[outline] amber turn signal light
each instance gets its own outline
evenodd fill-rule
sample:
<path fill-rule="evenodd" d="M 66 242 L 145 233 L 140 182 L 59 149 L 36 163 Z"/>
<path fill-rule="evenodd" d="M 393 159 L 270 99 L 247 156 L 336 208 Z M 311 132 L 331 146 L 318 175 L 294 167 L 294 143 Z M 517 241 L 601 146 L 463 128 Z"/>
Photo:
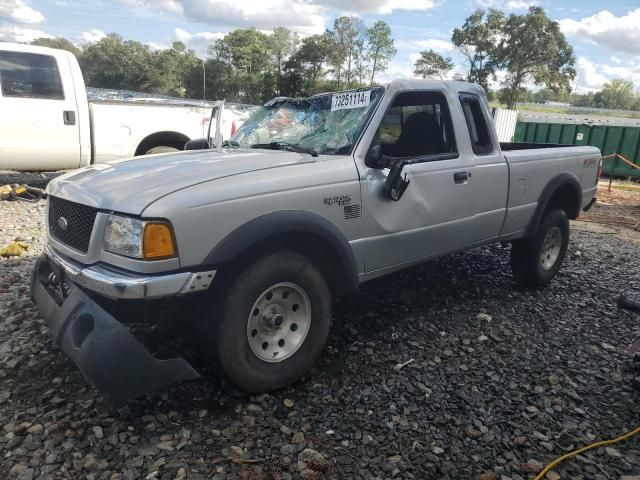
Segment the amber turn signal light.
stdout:
<path fill-rule="evenodd" d="M 150 222 L 145 224 L 143 240 L 143 255 L 145 259 L 153 259 L 171 257 L 175 255 L 175 248 L 172 233 L 170 227 L 165 223 L 154 223 Z"/>

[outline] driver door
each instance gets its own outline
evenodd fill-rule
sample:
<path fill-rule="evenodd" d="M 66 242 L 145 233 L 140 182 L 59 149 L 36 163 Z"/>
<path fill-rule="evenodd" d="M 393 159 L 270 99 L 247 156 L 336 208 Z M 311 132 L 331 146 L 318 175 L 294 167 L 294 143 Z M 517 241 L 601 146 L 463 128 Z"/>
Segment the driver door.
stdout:
<path fill-rule="evenodd" d="M 400 199 L 396 202 L 384 193 L 384 186 L 390 170 L 386 168 L 371 168 L 357 161 L 362 185 L 365 237 L 354 243 L 364 259 L 366 274 L 372 274 L 390 267 L 413 263 L 464 248 L 470 243 L 475 211 L 470 181 L 471 166 L 469 157 L 459 153 L 448 101 L 445 91 L 402 91 L 393 98 L 380 123 L 373 142 L 379 142 L 384 157 L 391 162 L 403 160 L 415 162 L 403 168 L 403 172 L 410 183 Z"/>

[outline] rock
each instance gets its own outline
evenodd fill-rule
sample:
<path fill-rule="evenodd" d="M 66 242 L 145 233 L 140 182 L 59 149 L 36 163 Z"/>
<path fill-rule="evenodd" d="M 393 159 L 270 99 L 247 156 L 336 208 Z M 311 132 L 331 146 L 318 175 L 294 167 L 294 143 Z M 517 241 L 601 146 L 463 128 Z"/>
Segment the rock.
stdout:
<path fill-rule="evenodd" d="M 33 425 L 26 430 L 27 433 L 32 434 L 41 434 L 44 430 L 44 428 L 42 424 L 36 424 L 34 425 Z"/>
<path fill-rule="evenodd" d="M 519 446 L 523 446 L 527 444 L 527 440 L 528 441 L 526 436 L 516 436 L 513 441 L 515 445 Z"/>
<path fill-rule="evenodd" d="M 233 455 L 237 457 L 243 457 L 245 453 L 243 449 L 241 447 L 237 446 L 232 446 L 230 449 Z"/>
<path fill-rule="evenodd" d="M 328 470 L 329 466 L 329 463 L 322 454 L 310 448 L 305 448 L 307 449 L 302 450 L 298 456 L 297 469 L 301 472 L 305 470 L 310 470 L 320 472 Z"/>
<path fill-rule="evenodd" d="M 94 436 L 98 439 L 102 439 L 104 436 L 103 430 L 101 426 L 93 426 L 92 429 Z"/>
<path fill-rule="evenodd" d="M 616 449 L 612 447 L 605 447 L 605 453 L 613 457 L 620 457 L 622 456 L 620 452 Z"/>
<path fill-rule="evenodd" d="M 547 471 L 545 479 L 546 478 L 548 480 L 561 480 L 562 477 L 556 471 L 552 470 L 548 472 Z"/>
<path fill-rule="evenodd" d="M 293 400 L 289 399 L 284 399 L 283 402 L 284 406 L 288 408 L 293 408 L 294 404 Z"/>
<path fill-rule="evenodd" d="M 443 454 L 446 451 L 440 447 L 436 446 L 431 449 L 431 450 L 434 454 L 439 455 Z"/>
<path fill-rule="evenodd" d="M 548 380 L 551 385 L 557 385 L 559 382 L 560 384 L 560 379 L 558 375 L 554 374 L 553 374 L 548 377 Z"/>
<path fill-rule="evenodd" d="M 247 411 L 253 413 L 258 413 L 263 411 L 262 407 L 256 404 L 249 404 L 247 407 Z"/>
<path fill-rule="evenodd" d="M 299 432 L 295 433 L 291 441 L 291 443 L 298 444 L 300 444 L 304 442 L 305 441 L 305 437 L 303 432 Z"/>
<path fill-rule="evenodd" d="M 479 313 L 476 318 L 477 318 L 478 321 L 483 322 L 487 322 L 487 323 L 492 321 L 492 316 L 485 313 Z"/>
<path fill-rule="evenodd" d="M 536 406 L 530 405 L 526 407 L 526 411 L 529 413 L 533 414 L 539 412 L 539 410 Z"/>

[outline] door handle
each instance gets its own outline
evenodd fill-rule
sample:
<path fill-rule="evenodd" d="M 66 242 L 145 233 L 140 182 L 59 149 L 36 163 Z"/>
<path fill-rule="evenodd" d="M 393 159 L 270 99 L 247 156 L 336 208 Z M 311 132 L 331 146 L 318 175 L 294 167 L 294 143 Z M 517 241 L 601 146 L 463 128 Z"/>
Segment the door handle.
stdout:
<path fill-rule="evenodd" d="M 457 184 L 462 184 L 467 183 L 467 182 L 470 176 L 471 178 L 471 173 L 469 172 L 455 172 L 453 176 L 454 178 L 454 182 Z"/>
<path fill-rule="evenodd" d="M 76 121 L 76 116 L 75 111 L 64 111 L 63 114 L 63 120 L 65 125 L 75 125 Z"/>

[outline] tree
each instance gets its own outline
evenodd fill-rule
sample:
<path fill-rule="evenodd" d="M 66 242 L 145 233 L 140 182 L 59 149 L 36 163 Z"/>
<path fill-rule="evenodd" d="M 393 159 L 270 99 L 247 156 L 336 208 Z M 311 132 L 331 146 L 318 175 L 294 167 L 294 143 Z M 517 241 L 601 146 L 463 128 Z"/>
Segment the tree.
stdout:
<path fill-rule="evenodd" d="M 633 83 L 622 79 L 613 79 L 603 85 L 601 92 L 603 107 L 609 109 L 620 109 L 631 110 L 634 104 Z"/>
<path fill-rule="evenodd" d="M 135 41 L 124 41 L 119 35 L 112 33 L 97 42 L 88 45 L 81 56 L 80 63 L 86 83 L 91 86 L 97 87 L 154 92 L 159 92 L 159 83 L 155 63 L 157 55 L 147 46 Z"/>
<path fill-rule="evenodd" d="M 414 75 L 415 75 L 421 78 L 437 78 L 442 79 L 446 77 L 449 72 L 453 69 L 454 65 L 451 58 L 442 56 L 433 50 L 429 49 L 421 52 L 419 57 L 414 64 Z"/>
<path fill-rule="evenodd" d="M 274 96 L 276 88 L 274 75 L 266 75 L 267 71 L 271 65 L 269 54 L 269 37 L 255 28 L 234 30 L 221 39 L 217 40 L 210 49 L 210 54 L 226 65 L 226 74 L 229 86 L 228 93 L 232 99 L 252 103 L 259 103 L 264 100 L 265 94 L 268 98 Z"/>
<path fill-rule="evenodd" d="M 376 72 L 385 72 L 391 59 L 397 52 L 389 25 L 382 21 L 377 21 L 373 26 L 366 31 L 366 38 L 368 46 L 368 57 L 372 64 L 371 69 L 371 75 L 369 84 L 373 85 Z"/>
<path fill-rule="evenodd" d="M 274 28 L 273 32 L 269 37 L 269 48 L 272 54 L 275 67 L 276 77 L 276 83 L 279 94 L 281 89 L 281 77 L 284 63 L 296 50 L 299 40 L 298 34 L 291 31 L 284 27 L 278 27 Z"/>
<path fill-rule="evenodd" d="M 466 19 L 462 27 L 453 29 L 451 41 L 465 58 L 468 65 L 468 70 L 466 81 L 478 83 L 486 89 L 490 78 L 495 72 L 496 67 L 493 57 L 496 51 L 496 46 L 501 26 L 504 22 L 504 15 L 499 10 L 491 9 L 486 17 L 484 10 L 478 9 Z"/>
<path fill-rule="evenodd" d="M 353 78 L 354 64 L 358 53 L 362 51 L 363 47 L 363 38 L 365 34 L 365 30 L 362 21 L 354 17 L 343 16 L 334 21 L 334 30 L 327 32 L 331 42 L 330 59 L 337 84 L 338 89 L 344 76 L 346 87 L 350 88 Z"/>
<path fill-rule="evenodd" d="M 171 48 L 163 50 L 156 53 L 155 67 L 157 78 L 159 93 L 175 96 L 184 97 L 187 91 L 186 84 L 186 79 L 189 73 L 192 69 L 196 68 L 202 71 L 202 61 L 198 58 L 193 50 L 188 50 L 183 42 L 174 42 Z M 203 96 L 201 91 L 198 97 Z"/>
<path fill-rule="evenodd" d="M 299 93 L 305 90 L 309 94 L 317 93 L 319 81 L 323 79 L 323 67 L 328 61 L 330 56 L 331 40 L 327 34 L 321 35 L 314 35 L 304 38 L 297 52 L 291 57 L 292 64 L 288 65 L 290 74 L 295 70 L 301 76 Z"/>
<path fill-rule="evenodd" d="M 34 45 L 65 50 L 70 52 L 75 55 L 78 59 L 81 54 L 81 50 L 68 40 L 62 37 L 58 37 L 52 38 L 40 37 L 42 38 L 37 38 L 30 43 Z"/>
<path fill-rule="evenodd" d="M 494 56 L 494 60 L 497 66 L 507 71 L 507 76 L 504 82 L 505 93 L 503 99 L 509 108 L 514 108 L 525 84 L 530 81 L 537 85 L 543 85 L 555 92 L 570 89 L 570 82 L 575 76 L 573 50 L 560 30 L 559 24 L 549 19 L 541 7 L 530 7 L 526 15 L 511 15 L 501 24 L 499 39 Z"/>

